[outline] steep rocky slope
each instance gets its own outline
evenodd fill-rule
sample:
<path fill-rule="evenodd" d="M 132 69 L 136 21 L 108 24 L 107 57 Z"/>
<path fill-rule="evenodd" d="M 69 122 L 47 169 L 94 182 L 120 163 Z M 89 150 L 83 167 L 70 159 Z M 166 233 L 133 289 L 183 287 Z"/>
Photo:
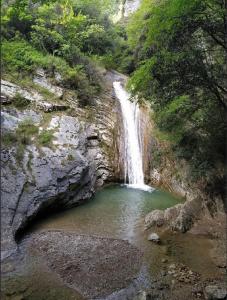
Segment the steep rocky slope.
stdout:
<path fill-rule="evenodd" d="M 52 84 L 51 79 L 41 68 L 33 78 L 34 87 L 23 87 L 8 81 L 2 80 L 2 147 L 2 245 L 3 257 L 10 255 L 16 248 L 15 238 L 25 226 L 39 214 L 50 210 L 66 208 L 77 205 L 90 198 L 96 189 L 105 183 L 120 177 L 118 150 L 120 123 L 118 111 L 119 107 L 112 90 L 112 81 L 114 74 L 104 74 L 105 88 L 99 97 L 94 97 L 90 106 L 82 107 L 72 91 L 68 90 L 60 83 L 59 74 L 55 74 L 55 83 L 59 80 L 59 84 Z"/>
<path fill-rule="evenodd" d="M 149 162 L 149 167 L 146 174 L 147 180 L 151 185 L 163 187 L 165 189 L 185 199 L 185 202 L 169 208 L 164 211 L 155 210 L 146 216 L 145 221 L 145 227 L 166 227 L 176 231 L 185 232 L 191 229 L 196 222 L 201 219 L 221 219 L 225 220 L 225 200 L 224 181 L 224 171 L 222 166 L 217 170 L 212 186 L 203 178 L 194 178 L 189 166 L 190 162 L 177 158 L 174 154 L 170 142 L 167 141 L 160 137 L 160 135 L 154 125 L 151 118 L 149 129 L 147 133 L 148 144 L 148 149 L 150 157 Z M 219 178 L 218 183 L 214 180 Z"/>

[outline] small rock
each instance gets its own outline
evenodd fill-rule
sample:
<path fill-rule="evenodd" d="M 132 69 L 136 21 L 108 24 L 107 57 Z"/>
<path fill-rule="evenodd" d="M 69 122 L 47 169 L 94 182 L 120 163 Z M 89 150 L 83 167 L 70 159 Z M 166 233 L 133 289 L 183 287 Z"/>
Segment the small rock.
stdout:
<path fill-rule="evenodd" d="M 205 298 L 208 300 L 219 300 L 227 299 L 227 290 L 226 288 L 215 285 L 205 286 Z"/>
<path fill-rule="evenodd" d="M 167 259 L 163 258 L 162 261 L 162 263 L 167 263 L 169 261 Z"/>
<path fill-rule="evenodd" d="M 156 243 L 160 243 L 160 237 L 157 235 L 159 234 L 153 233 L 148 236 L 148 240 Z"/>
<path fill-rule="evenodd" d="M 171 264 L 170 266 L 169 264 L 169 269 L 176 269 L 176 265 L 175 264 Z"/>

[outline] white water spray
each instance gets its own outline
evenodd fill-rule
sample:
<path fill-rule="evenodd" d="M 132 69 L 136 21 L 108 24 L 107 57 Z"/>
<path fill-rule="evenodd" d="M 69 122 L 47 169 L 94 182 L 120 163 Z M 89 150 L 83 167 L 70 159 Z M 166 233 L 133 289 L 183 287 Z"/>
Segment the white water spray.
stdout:
<path fill-rule="evenodd" d="M 130 101 L 130 94 L 124 89 L 119 81 L 115 81 L 113 84 L 117 98 L 119 99 L 121 106 L 122 114 L 123 118 L 124 134 L 124 161 L 125 179 L 125 183 L 128 182 L 130 187 L 146 190 L 151 190 L 152 188 L 144 184 L 144 182 L 142 146 L 140 131 L 139 117 L 140 111 L 138 104 L 135 102 Z"/>

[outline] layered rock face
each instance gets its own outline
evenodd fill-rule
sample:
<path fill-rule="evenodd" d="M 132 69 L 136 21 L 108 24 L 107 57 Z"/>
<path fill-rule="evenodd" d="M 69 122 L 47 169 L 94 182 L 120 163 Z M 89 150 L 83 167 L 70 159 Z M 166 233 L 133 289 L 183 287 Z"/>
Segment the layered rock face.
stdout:
<path fill-rule="evenodd" d="M 36 216 L 43 211 L 66 208 L 77 205 L 90 198 L 98 187 L 109 181 L 119 178 L 119 158 L 116 150 L 119 137 L 118 102 L 114 97 L 111 84 L 111 75 L 107 76 L 105 89 L 100 98 L 96 97 L 93 101 L 93 105 L 85 108 L 80 107 L 72 92 L 59 86 L 53 86 L 43 70 L 39 70 L 34 78 L 35 85 L 44 88 L 55 97 L 53 101 L 44 96 L 35 88 L 23 88 L 13 83 L 6 81 L 2 81 L 2 134 L 3 138 L 2 151 L 2 245 L 2 252 L 3 258 L 11 254 L 16 249 L 15 236 L 22 229 Z M 18 95 L 27 101 L 26 107 L 15 108 Z M 32 127 L 35 133 L 31 138 L 30 142 L 26 142 L 27 133 L 19 128 L 25 128 L 29 133 Z M 17 134 L 26 136 L 20 136 L 20 144 L 16 139 Z"/>

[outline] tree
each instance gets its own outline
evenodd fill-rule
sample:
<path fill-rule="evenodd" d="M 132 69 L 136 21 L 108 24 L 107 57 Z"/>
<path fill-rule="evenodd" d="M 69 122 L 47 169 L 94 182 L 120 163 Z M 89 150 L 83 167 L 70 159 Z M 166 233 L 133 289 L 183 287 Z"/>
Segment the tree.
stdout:
<path fill-rule="evenodd" d="M 169 133 L 175 150 L 178 155 L 189 160 L 195 170 L 202 170 L 204 175 L 208 173 L 208 169 L 214 169 L 220 163 L 224 162 L 225 147 L 224 143 L 226 130 L 225 117 L 227 108 L 226 89 L 227 76 L 225 63 L 226 55 L 226 1 L 218 0 L 193 0 L 189 1 L 179 0 L 172 0 L 152 1 L 144 0 L 141 8 L 135 15 L 128 28 L 129 41 L 134 51 L 134 59 L 135 69 L 129 84 L 132 91 L 150 100 L 155 112 L 157 125 L 163 130 Z"/>

